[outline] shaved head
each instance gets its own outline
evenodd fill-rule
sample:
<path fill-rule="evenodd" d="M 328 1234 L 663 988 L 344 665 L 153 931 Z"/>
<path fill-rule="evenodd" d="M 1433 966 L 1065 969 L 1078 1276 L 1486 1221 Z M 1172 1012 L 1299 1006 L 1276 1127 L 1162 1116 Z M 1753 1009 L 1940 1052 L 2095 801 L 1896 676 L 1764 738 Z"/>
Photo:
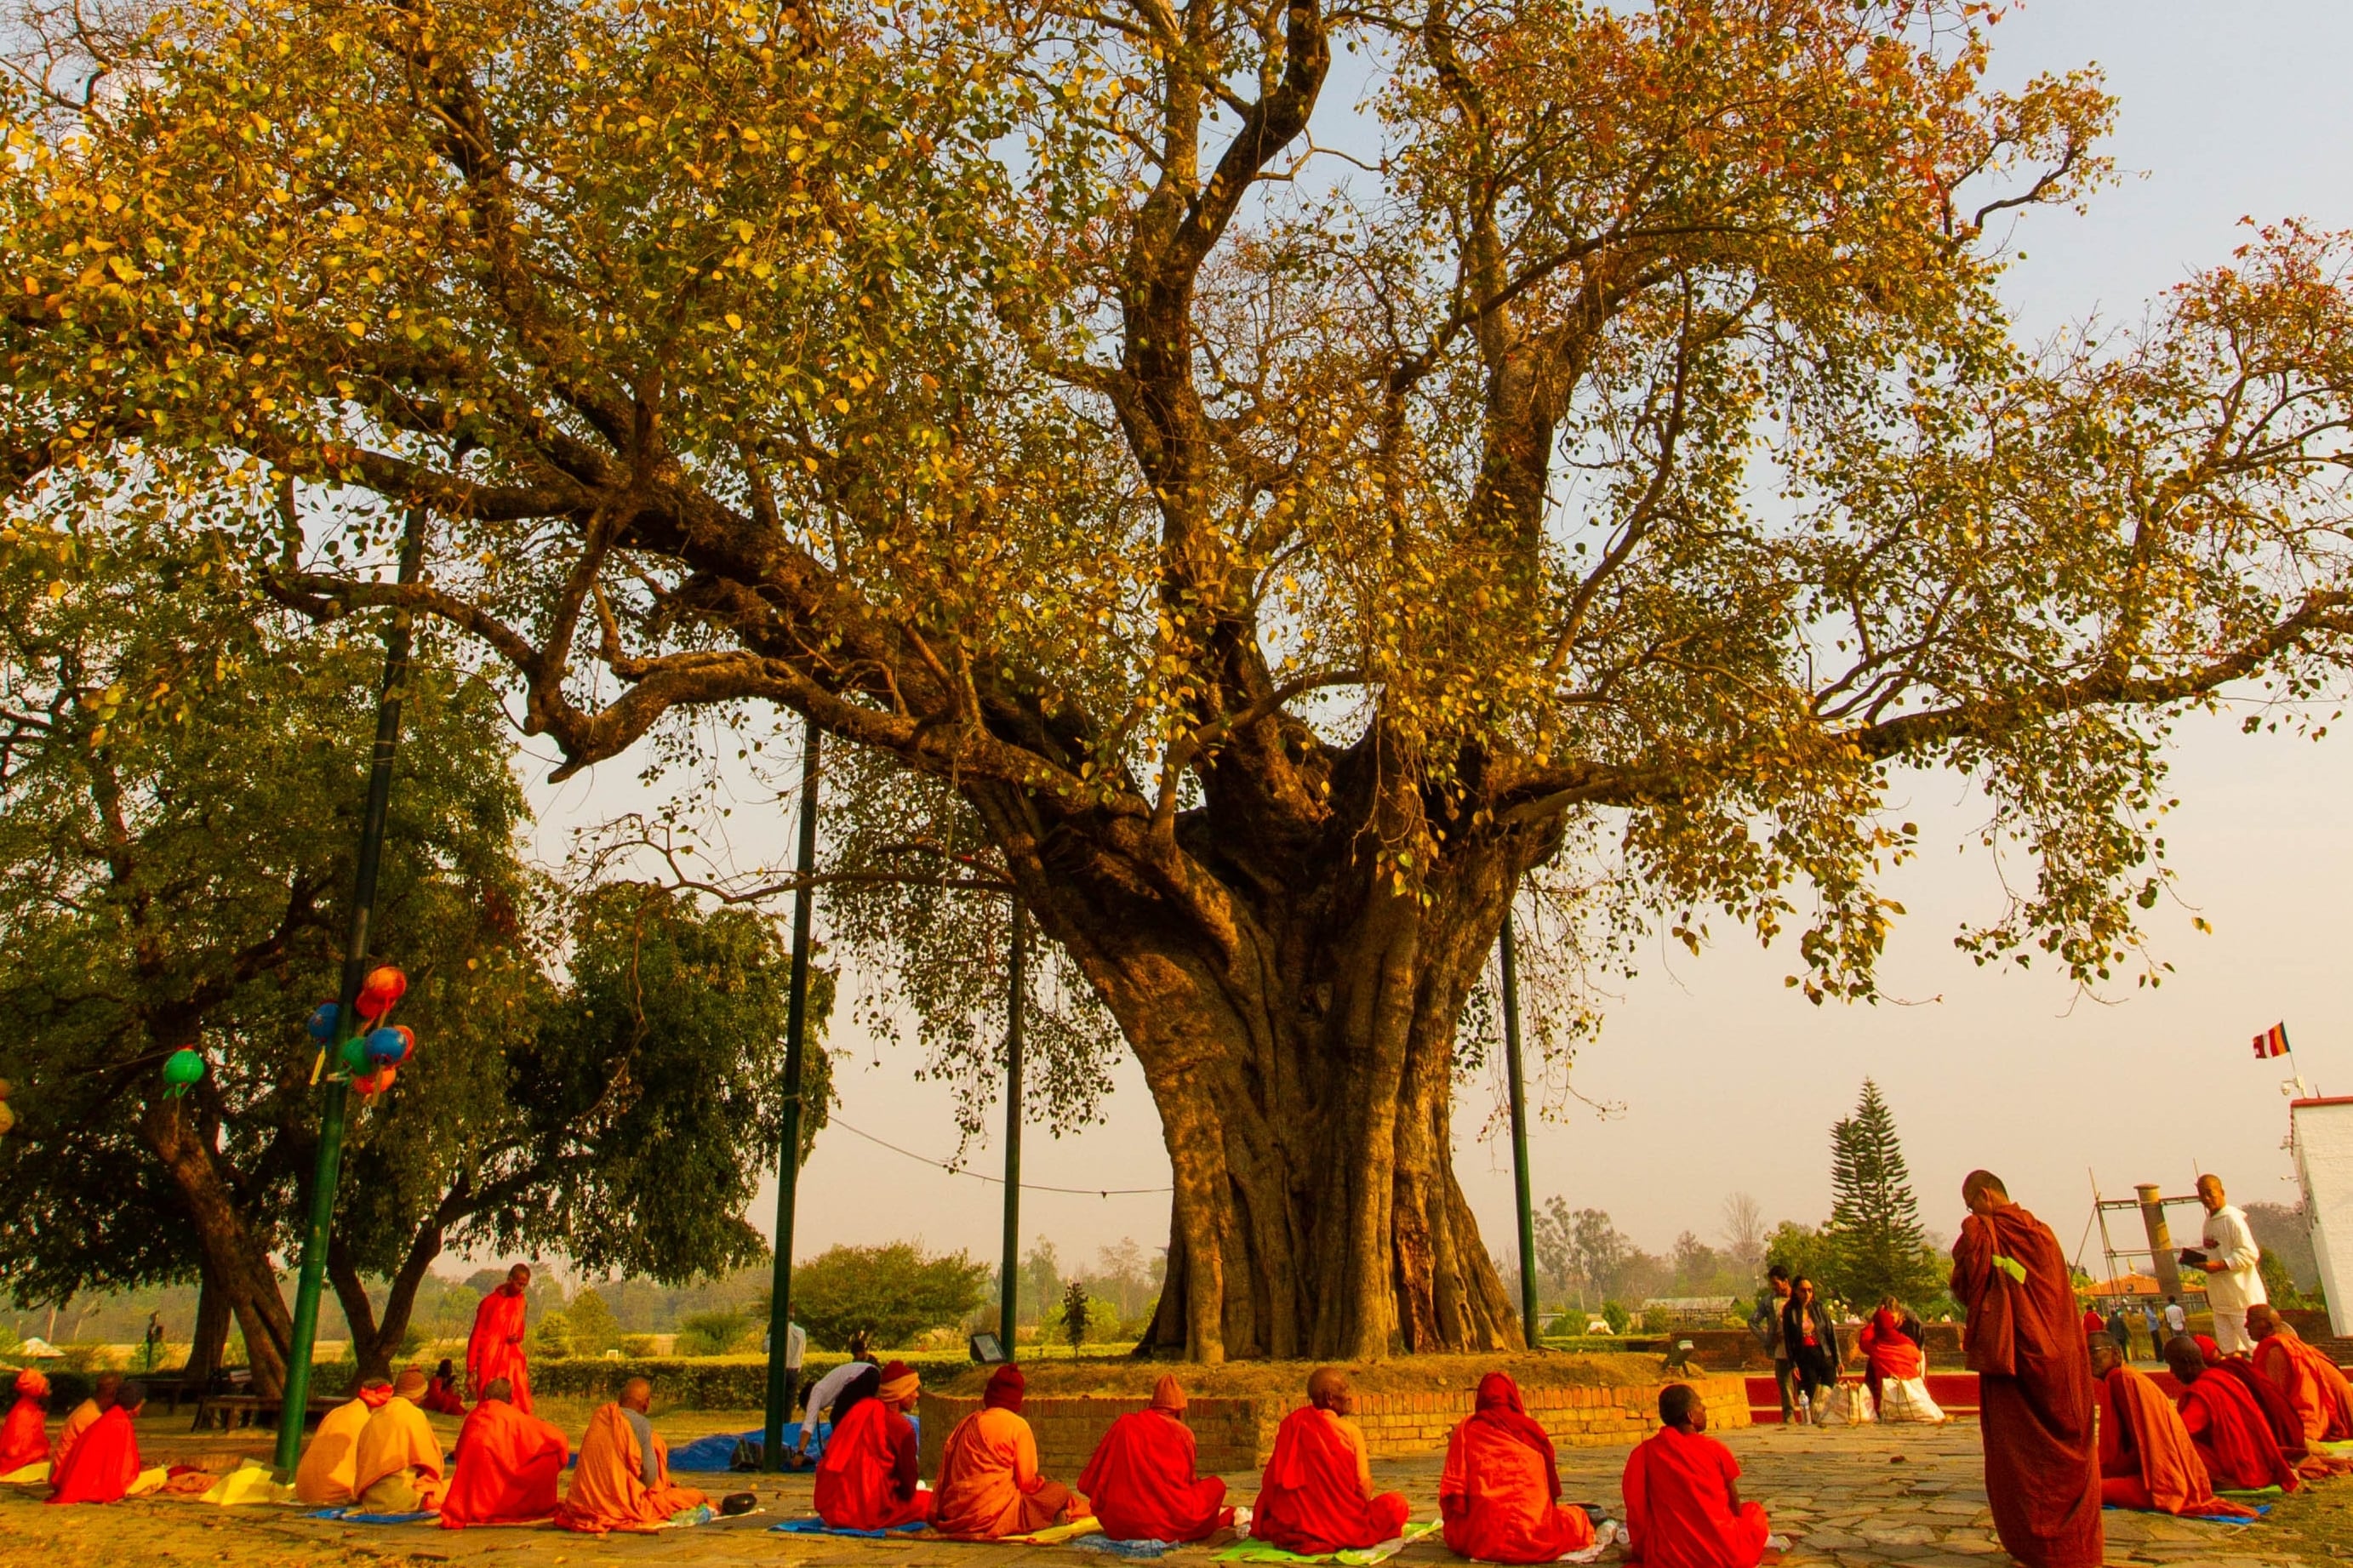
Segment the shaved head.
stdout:
<path fill-rule="evenodd" d="M 2124 1358 L 2115 1339 L 2105 1331 L 2087 1336 L 2087 1344 L 2093 1371 L 2095 1377 L 2104 1378 L 2123 1363 Z"/>
<path fill-rule="evenodd" d="M 512 1382 L 506 1378 L 498 1378 L 491 1381 L 484 1389 L 481 1395 L 482 1400 L 491 1402 L 512 1403 Z"/>
<path fill-rule="evenodd" d="M 1348 1377 L 1341 1369 L 1326 1366 L 1315 1369 L 1308 1379 L 1307 1391 L 1310 1403 L 1315 1407 L 1345 1415 L 1350 1414 L 1353 1406 L 1352 1390 Z"/>
<path fill-rule="evenodd" d="M 508 1272 L 508 1282 L 518 1288 L 526 1287 L 532 1277 L 532 1271 L 528 1266 L 522 1264 L 515 1264 Z"/>
<path fill-rule="evenodd" d="M 1659 1399 L 1659 1411 L 1662 1426 L 1694 1432 L 1704 1430 L 1705 1423 L 1704 1406 L 1698 1393 L 1687 1384 L 1673 1384 L 1662 1390 Z"/>
<path fill-rule="evenodd" d="M 1971 1172 L 1964 1180 L 1961 1190 L 1965 1206 L 1976 1211 L 1981 1199 L 1988 1199 L 2007 1204 L 2010 1200 L 2006 1185 L 2000 1177 L 1988 1170 L 1978 1169 Z"/>
<path fill-rule="evenodd" d="M 117 1392 L 123 1381 L 123 1373 L 108 1370 L 98 1374 L 93 1384 L 93 1397 L 101 1409 L 114 1404 Z"/>
<path fill-rule="evenodd" d="M 2245 1327 L 2250 1336 L 2259 1341 L 2281 1333 L 2292 1334 L 2293 1331 L 2268 1303 L 2258 1303 L 2248 1308 L 2245 1314 Z"/>
<path fill-rule="evenodd" d="M 2203 1352 L 2193 1338 L 2180 1334 L 2169 1340 L 2164 1347 L 2164 1359 L 2178 1380 L 2186 1384 L 2193 1383 L 2207 1371 Z"/>
<path fill-rule="evenodd" d="M 644 1377 L 632 1377 L 624 1384 L 618 1396 L 618 1403 L 625 1407 L 642 1414 L 649 1409 L 651 1384 Z"/>

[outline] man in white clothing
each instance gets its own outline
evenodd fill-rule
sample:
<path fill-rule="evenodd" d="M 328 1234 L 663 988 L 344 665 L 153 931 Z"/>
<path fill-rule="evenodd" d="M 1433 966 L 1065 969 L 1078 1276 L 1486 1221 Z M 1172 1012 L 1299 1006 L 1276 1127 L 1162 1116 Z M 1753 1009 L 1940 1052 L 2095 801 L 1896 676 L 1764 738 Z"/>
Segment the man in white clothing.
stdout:
<path fill-rule="evenodd" d="M 2268 1300 L 2259 1272 L 2261 1254 L 2243 1210 L 2227 1202 L 2223 1184 L 2218 1177 L 2209 1173 L 2198 1179 L 2197 1193 L 2207 1212 L 2202 1238 L 2202 1261 L 2217 1345 L 2221 1354 L 2252 1353 L 2253 1343 L 2244 1328 L 2247 1308 Z"/>
<path fill-rule="evenodd" d="M 851 1383 L 865 1372 L 877 1370 L 873 1362 L 851 1360 L 834 1369 L 818 1381 L 809 1390 L 797 1444 L 793 1452 L 786 1458 L 787 1468 L 798 1470 L 808 1459 L 812 1437 L 822 1412 L 829 1411 Z"/>

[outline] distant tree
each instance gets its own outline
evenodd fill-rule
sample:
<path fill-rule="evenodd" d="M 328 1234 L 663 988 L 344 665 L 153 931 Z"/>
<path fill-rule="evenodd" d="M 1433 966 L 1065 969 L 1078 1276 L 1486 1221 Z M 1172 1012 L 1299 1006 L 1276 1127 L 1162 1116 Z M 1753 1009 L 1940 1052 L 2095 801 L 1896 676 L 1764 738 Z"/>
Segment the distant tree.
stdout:
<path fill-rule="evenodd" d="M 1569 1293 L 1576 1269 L 1575 1219 L 1563 1196 L 1556 1194 L 1548 1198 L 1534 1217 L 1535 1264 L 1539 1287 L 1549 1290 L 1552 1299 L 1557 1302 Z M 1585 1304 L 1580 1291 L 1579 1305 Z"/>
<path fill-rule="evenodd" d="M 1064 1335 L 1075 1352 L 1089 1336 L 1091 1299 L 1083 1283 L 1072 1279 L 1066 1288 L 1062 1300 L 1060 1320 Z"/>
<path fill-rule="evenodd" d="M 1788 1269 L 1793 1276 L 1804 1276 L 1821 1285 L 1825 1283 L 1832 1268 L 1829 1242 L 1819 1228 L 1790 1221 L 1783 1221 L 1766 1237 L 1765 1260 L 1768 1266 L 1778 1265 Z M 1760 1282 L 1758 1289 L 1761 1297 L 1766 1289 Z"/>
<path fill-rule="evenodd" d="M 1866 1078 L 1855 1113 L 1833 1126 L 1831 1179 L 1834 1209 L 1825 1231 L 1827 1289 L 1857 1309 L 1869 1310 L 1885 1295 L 1914 1302 L 1937 1288 L 1940 1271 L 1927 1246 L 1891 1111 L 1874 1081 Z"/>
<path fill-rule="evenodd" d="M 1025 1259 L 1017 1299 L 1017 1318 L 1043 1325 L 1060 1309 L 1064 1283 L 1056 1248 L 1050 1239 L 1040 1236 Z"/>
<path fill-rule="evenodd" d="M 1752 1194 L 1740 1191 L 1725 1197 L 1721 1209 L 1722 1235 L 1730 1263 L 1743 1271 L 1752 1273 L 1762 1267 L 1767 1232 L 1762 1207 Z"/>
<path fill-rule="evenodd" d="M 903 1346 L 926 1329 L 954 1325 L 983 1300 L 989 1278 L 988 1268 L 960 1252 L 927 1257 L 914 1243 L 902 1241 L 870 1247 L 835 1246 L 794 1269 L 793 1312 L 816 1343 L 831 1348 L 847 1347 L 855 1332 L 866 1330 L 876 1347 Z"/>
<path fill-rule="evenodd" d="M 2311 1240 L 2308 1218 L 2301 1204 L 2293 1207 L 2282 1204 L 2259 1202 L 2244 1205 L 2250 1229 L 2258 1247 L 2266 1258 L 2277 1255 L 2289 1278 L 2302 1289 L 2317 1288 L 2318 1269 Z"/>
<path fill-rule="evenodd" d="M 1575 1271 L 1583 1282 L 1585 1290 L 1605 1296 L 1620 1289 L 1621 1278 L 1637 1249 L 1616 1227 L 1608 1212 L 1589 1207 L 1577 1211 L 1571 1222 L 1571 1240 Z"/>
<path fill-rule="evenodd" d="M 715 1355 L 727 1353 L 745 1338 L 752 1321 L 737 1313 L 723 1310 L 707 1310 L 691 1314 L 681 1320 L 673 1348 L 679 1355 Z"/>
<path fill-rule="evenodd" d="M 1602 1319 L 1608 1325 L 1611 1333 L 1620 1335 L 1625 1334 L 1633 1323 L 1632 1314 L 1625 1305 L 1619 1301 L 1612 1300 L 1604 1302 L 1601 1311 Z"/>
<path fill-rule="evenodd" d="M 1667 1260 L 1672 1272 L 1671 1293 L 1681 1296 L 1694 1296 L 1711 1293 L 1725 1270 L 1725 1258 L 1713 1247 L 1703 1242 L 1692 1232 L 1686 1230 L 1678 1237 Z"/>
<path fill-rule="evenodd" d="M 575 1354 L 600 1355 L 607 1350 L 619 1348 L 623 1329 L 598 1290 L 592 1288 L 581 1289 L 563 1313 L 565 1331 Z"/>

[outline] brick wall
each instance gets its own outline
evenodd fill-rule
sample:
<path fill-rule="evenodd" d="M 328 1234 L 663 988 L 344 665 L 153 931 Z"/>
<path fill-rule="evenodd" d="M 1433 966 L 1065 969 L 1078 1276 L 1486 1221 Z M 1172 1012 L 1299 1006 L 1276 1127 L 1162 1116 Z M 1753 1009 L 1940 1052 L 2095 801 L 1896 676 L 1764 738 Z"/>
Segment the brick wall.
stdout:
<path fill-rule="evenodd" d="M 1562 1447 L 1631 1445 L 1656 1428 L 1657 1388 L 1546 1388 L 1522 1385 L 1527 1408 Z M 1276 1427 L 1297 1402 L 1275 1399 L 1194 1397 L 1186 1417 L 1197 1438 L 1200 1473 L 1239 1474 L 1261 1468 L 1271 1452 Z M 1356 1418 L 1375 1457 L 1415 1456 L 1442 1447 L 1455 1425 L 1472 1412 L 1473 1394 L 1464 1390 L 1440 1394 L 1358 1394 Z M 1059 1479 L 1072 1481 L 1114 1419 L 1148 1405 L 1143 1398 L 1030 1396 L 1023 1413 L 1038 1440 L 1041 1468 Z M 936 1477 L 947 1436 L 955 1425 L 979 1406 L 978 1399 L 926 1393 L 922 1395 L 923 1462 L 926 1475 Z M 1706 1376 L 1689 1380 L 1704 1400 L 1712 1429 L 1750 1426 L 1749 1402 L 1744 1382 L 1736 1376 Z"/>

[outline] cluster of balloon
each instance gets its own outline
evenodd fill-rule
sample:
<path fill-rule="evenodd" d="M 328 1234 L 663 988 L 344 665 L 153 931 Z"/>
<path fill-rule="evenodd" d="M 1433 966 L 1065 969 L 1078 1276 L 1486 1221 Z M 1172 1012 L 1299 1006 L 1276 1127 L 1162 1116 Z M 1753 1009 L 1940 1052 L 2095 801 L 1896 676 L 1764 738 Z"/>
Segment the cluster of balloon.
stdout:
<path fill-rule="evenodd" d="M 164 1063 L 163 1075 L 165 1084 L 165 1098 L 176 1099 L 185 1096 L 188 1089 L 204 1078 L 206 1068 L 205 1059 L 192 1045 L 179 1048 L 169 1055 Z"/>
<path fill-rule="evenodd" d="M 392 1085 L 399 1068 L 410 1059 L 417 1044 L 412 1031 L 404 1026 L 386 1025 L 384 1020 L 406 990 L 406 975 L 398 968 L 385 964 L 368 973 L 354 1007 L 362 1026 L 343 1044 L 341 1065 L 356 1091 L 372 1098 Z M 325 1001 L 313 1010 L 307 1022 L 308 1032 L 323 1047 L 332 1042 L 340 1017 L 338 1004 Z"/>
<path fill-rule="evenodd" d="M 7 1080 L 0 1079 L 0 1136 L 5 1136 L 16 1124 L 16 1117 L 6 1102 L 13 1090 L 13 1085 Z"/>

